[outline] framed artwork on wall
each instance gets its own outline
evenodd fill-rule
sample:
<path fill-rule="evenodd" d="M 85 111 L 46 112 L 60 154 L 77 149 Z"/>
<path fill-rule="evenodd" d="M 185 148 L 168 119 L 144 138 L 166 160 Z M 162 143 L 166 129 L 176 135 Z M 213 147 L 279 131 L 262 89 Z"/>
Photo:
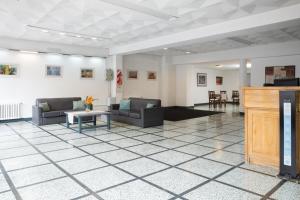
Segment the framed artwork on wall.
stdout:
<path fill-rule="evenodd" d="M 62 77 L 62 68 L 61 66 L 51 65 L 46 65 L 46 77 Z"/>
<path fill-rule="evenodd" d="M 223 77 L 217 76 L 216 79 L 216 85 L 223 85 Z"/>
<path fill-rule="evenodd" d="M 277 79 L 284 79 L 295 78 L 295 66 L 291 65 L 292 66 L 271 66 L 265 67 L 265 83 L 268 84 L 274 84 L 274 80 Z"/>
<path fill-rule="evenodd" d="M 20 67 L 18 65 L 6 64 L 0 64 L 0 76 L 3 77 L 17 77 L 19 72 L 18 68 Z"/>
<path fill-rule="evenodd" d="M 94 79 L 95 74 L 94 73 L 94 69 L 92 68 L 81 68 L 80 74 L 80 78 L 83 79 Z"/>
<path fill-rule="evenodd" d="M 138 71 L 136 70 L 128 70 L 127 74 L 127 78 L 131 80 L 137 80 L 138 78 Z"/>
<path fill-rule="evenodd" d="M 148 71 L 147 74 L 147 79 L 150 80 L 157 80 L 157 72 L 152 71 Z"/>
<path fill-rule="evenodd" d="M 207 85 L 207 74 L 205 73 L 197 73 L 197 86 L 200 87 L 206 87 Z"/>

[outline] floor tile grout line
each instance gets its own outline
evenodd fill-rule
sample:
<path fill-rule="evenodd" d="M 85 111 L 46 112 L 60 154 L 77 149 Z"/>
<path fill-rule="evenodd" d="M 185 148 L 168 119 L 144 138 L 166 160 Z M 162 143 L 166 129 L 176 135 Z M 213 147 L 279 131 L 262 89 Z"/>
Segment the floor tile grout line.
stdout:
<path fill-rule="evenodd" d="M 0 159 L 0 169 L 2 173 L 2 175 L 3 175 L 13 194 L 16 199 L 17 200 L 22 200 L 22 199 L 14 184 L 6 171 L 3 165 L 2 166 L 2 162 Z"/>
<path fill-rule="evenodd" d="M 282 180 L 268 192 L 264 195 L 263 200 L 265 200 L 271 197 L 272 194 L 276 192 L 279 188 L 287 182 L 286 180 Z"/>
<path fill-rule="evenodd" d="M 79 185 L 89 193 L 95 197 L 96 198 L 100 200 L 103 200 L 99 195 L 92 190 L 86 186 L 74 177 L 68 172 L 66 171 L 61 167 L 53 161 L 41 151 L 39 149 L 29 142 L 24 138 L 23 139 L 33 147 L 37 151 L 55 166 L 59 169 L 65 174 Z M 18 134 L 19 133 L 12 128 L 13 127 L 8 126 L 9 127 Z"/>
<path fill-rule="evenodd" d="M 154 174 L 149 174 L 145 176 L 146 177 L 159 173 L 163 171 L 165 171 L 172 168 L 177 168 L 177 169 L 185 171 L 183 169 L 175 167 L 176 166 L 170 166 L 170 167 L 157 172 L 152 173 Z M 240 142 L 241 141 L 234 143 L 223 148 L 226 148 L 232 145 L 236 145 L 235 144 Z M 194 174 L 205 178 L 209 178 L 207 177 L 205 177 L 198 174 Z M 142 156 L 149 159 L 152 159 L 146 156 Z M 220 162 L 220 163 L 228 165 L 229 164 L 225 163 Z M 165 164 L 169 165 L 169 164 L 162 162 L 160 163 Z M 122 148 L 120 149 L 126 150 L 128 149 Z M 217 149 L 216 152 L 220 150 L 222 149 Z M 139 177 L 142 178 L 141 180 L 145 180 L 143 179 L 144 177 L 143 177 Z M 210 160 L 215 162 L 217 161 L 214 160 Z M 210 153 L 208 153 L 208 155 L 212 153 L 214 153 L 212 152 Z M 153 159 L 151 160 L 158 161 L 154 159 Z M 191 173 L 190 171 L 186 171 L 187 172 Z M 177 147 L 174 149 L 178 148 L 180 147 Z M 203 155 L 201 156 L 205 156 L 207 155 Z M 124 162 L 128 162 L 130 161 L 126 161 Z M 242 190 L 244 189 L 240 188 L 238 189 L 242 189 Z M 138 153 L 133 152 L 136 154 Z M 139 159 L 141 158 L 136 158 Z M 189 162 L 191 161 L 186 161 Z M 125 171 L 128 173 L 126 170 Z M 128 138 L 130 138 L 129 136 Z M 135 158 L 134 160 L 136 160 Z M 182 164 L 181 162 L 180 164 Z"/>
<path fill-rule="evenodd" d="M 153 134 L 153 133 L 150 133 L 150 134 Z M 169 139 L 168 137 L 167 139 Z M 177 146 L 176 148 L 178 148 Z M 141 144 L 141 145 L 143 145 Z M 127 147 L 126 148 L 127 148 Z M 165 148 L 165 147 L 164 147 Z M 126 149 L 127 150 L 127 149 Z M 135 153 L 135 152 L 134 152 Z"/>
<path fill-rule="evenodd" d="M 7 190 L 2 191 L 1 190 L 0 195 L 8 192 L 11 192 L 11 188 L 10 188 Z"/>
<path fill-rule="evenodd" d="M 137 179 L 145 182 L 145 180 L 140 177 L 133 174 L 115 165 L 111 164 L 108 162 L 99 158 L 94 155 L 90 154 L 90 153 L 78 148 L 79 147 L 74 146 L 74 148 L 76 148 L 82 151 L 87 154 L 88 154 L 93 157 L 99 160 L 108 164 L 109 165 L 105 167 L 111 166 L 118 169 L 119 170 L 123 171 L 123 172 L 128 174 Z M 177 196 L 177 194 L 171 192 L 165 189 L 164 190 L 164 191 L 169 193 L 174 196 Z M 161 189 L 159 185 L 159 187 L 154 184 L 151 183 L 151 185 L 157 187 L 155 188 Z M 99 191 L 95 192 L 97 194 L 98 192 Z M 63 141 L 65 140 L 60 139 Z M 49 133 L 51 134 L 50 131 Z M 70 175 L 72 176 L 71 173 Z"/>
<path fill-rule="evenodd" d="M 17 190 L 29 187 L 38 185 L 49 182 L 61 179 L 68 178 L 68 177 L 67 175 L 63 175 L 63 176 L 58 177 L 47 180 L 42 181 L 33 183 L 32 184 L 24 185 L 16 187 Z"/>

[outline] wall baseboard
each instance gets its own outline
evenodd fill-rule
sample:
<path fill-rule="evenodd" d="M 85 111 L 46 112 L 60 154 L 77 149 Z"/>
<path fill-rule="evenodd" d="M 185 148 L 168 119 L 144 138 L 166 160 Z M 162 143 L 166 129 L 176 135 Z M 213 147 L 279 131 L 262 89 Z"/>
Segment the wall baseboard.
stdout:
<path fill-rule="evenodd" d="M 31 118 L 22 118 L 18 119 L 6 120 L 0 120 L 0 123 L 8 123 L 15 122 L 26 121 L 30 121 L 33 119 Z"/>

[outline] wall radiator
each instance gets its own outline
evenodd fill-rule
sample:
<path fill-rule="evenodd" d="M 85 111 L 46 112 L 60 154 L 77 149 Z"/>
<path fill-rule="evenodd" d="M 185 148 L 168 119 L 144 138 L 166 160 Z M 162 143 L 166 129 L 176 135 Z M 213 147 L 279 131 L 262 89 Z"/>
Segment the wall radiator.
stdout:
<path fill-rule="evenodd" d="M 4 120 L 19 119 L 21 118 L 21 103 L 0 103 L 0 120 Z"/>

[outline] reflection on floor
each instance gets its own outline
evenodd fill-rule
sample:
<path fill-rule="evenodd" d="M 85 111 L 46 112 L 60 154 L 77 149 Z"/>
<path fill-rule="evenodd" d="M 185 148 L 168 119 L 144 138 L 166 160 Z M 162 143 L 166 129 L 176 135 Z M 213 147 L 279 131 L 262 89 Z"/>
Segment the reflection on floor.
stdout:
<path fill-rule="evenodd" d="M 120 200 L 193 199 L 197 200 L 202 199 L 226 199 L 230 200 L 239 199 L 299 199 L 300 193 L 300 186 L 294 183 L 282 181 L 275 177 L 276 171 L 272 169 L 244 164 L 243 139 L 243 118 L 233 111 L 222 114 L 176 122 L 170 122 L 166 121 L 164 126 L 143 129 L 115 122 L 111 131 L 105 129 L 89 130 L 80 135 L 74 130 L 68 129 L 61 125 L 53 125 L 38 127 L 28 122 L 20 122 L 0 124 L 0 200 L 12 199 L 22 200 L 60 200 L 73 199 L 90 200 L 95 199 Z"/>

